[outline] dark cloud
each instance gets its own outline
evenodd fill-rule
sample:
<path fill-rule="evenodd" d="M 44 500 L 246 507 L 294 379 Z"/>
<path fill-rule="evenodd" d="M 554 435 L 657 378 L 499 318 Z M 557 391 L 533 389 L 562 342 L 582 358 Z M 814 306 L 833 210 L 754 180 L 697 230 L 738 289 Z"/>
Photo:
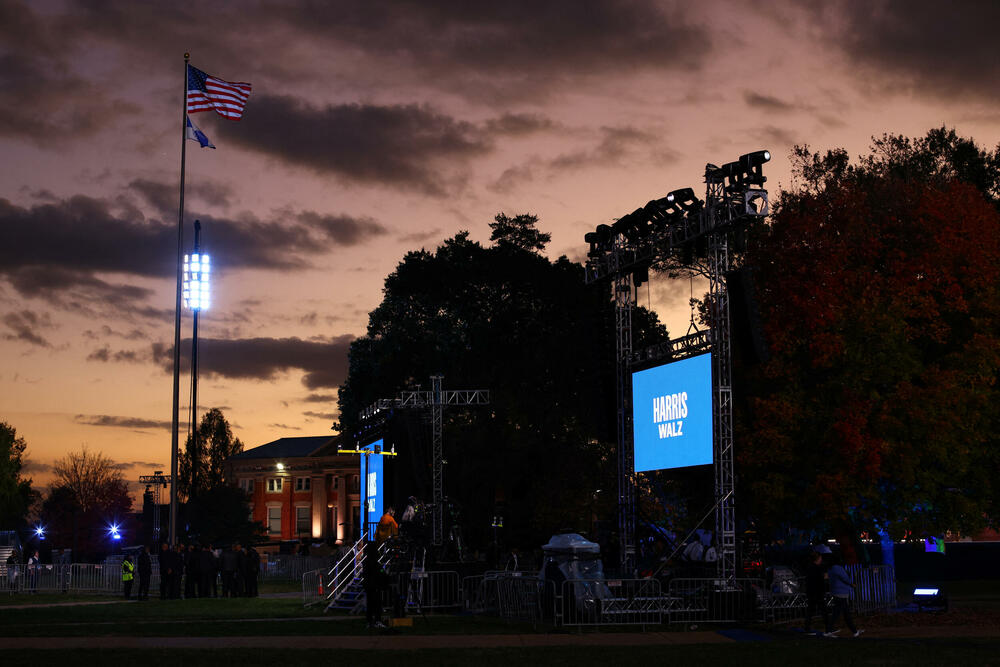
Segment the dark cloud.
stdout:
<path fill-rule="evenodd" d="M 463 180 L 461 168 L 472 158 L 489 151 L 489 138 L 481 129 L 424 106 L 410 105 L 387 106 L 348 104 L 316 108 L 294 97 L 261 95 L 253 98 L 253 109 L 244 116 L 241 122 L 220 125 L 217 131 L 225 140 L 275 157 L 289 164 L 304 166 L 348 181 L 406 188 L 440 196 L 454 189 Z"/>
<path fill-rule="evenodd" d="M 354 50 L 391 63 L 396 68 L 423 70 L 421 78 L 479 101 L 515 96 L 534 97 L 555 89 L 565 89 L 594 76 L 656 70 L 686 71 L 697 68 L 711 50 L 713 41 L 707 29 L 688 20 L 685 3 L 636 0 L 559 0 L 541 3 L 530 0 L 513 0 L 505 2 L 468 2 L 461 0 L 375 0 L 363 3 L 310 3 L 310 11 L 300 11 L 284 5 L 272 5 L 275 15 L 317 38 L 350 45 Z"/>
<path fill-rule="evenodd" d="M 518 187 L 524 184 L 532 182 L 535 177 L 535 167 L 531 164 L 525 164 L 508 168 L 502 172 L 496 181 L 487 186 L 488 189 L 499 194 L 508 194 L 514 191 Z"/>
<path fill-rule="evenodd" d="M 422 243 L 428 240 L 441 237 L 442 231 L 440 228 L 436 228 L 423 232 L 415 232 L 399 236 L 398 241 L 404 243 Z"/>
<path fill-rule="evenodd" d="M 329 420 L 333 421 L 339 419 L 339 413 L 322 413 L 310 411 L 306 411 L 302 413 L 304 416 L 317 419 Z"/>
<path fill-rule="evenodd" d="M 288 425 L 279 423 L 273 423 L 268 425 L 271 427 L 278 428 L 284 430 L 294 430 L 298 431 L 302 430 L 301 427 L 293 426 Z"/>
<path fill-rule="evenodd" d="M 52 344 L 39 333 L 39 329 L 54 328 L 50 317 L 47 313 L 41 314 L 25 309 L 24 310 L 6 313 L 0 321 L 11 332 L 0 334 L 0 339 L 25 342 L 31 345 L 46 348 L 51 348 Z"/>
<path fill-rule="evenodd" d="M 578 169 L 595 166 L 619 165 L 623 158 L 639 147 L 647 147 L 655 138 L 648 133 L 632 127 L 624 127 L 600 127 L 601 141 L 592 149 L 578 151 L 557 156 L 548 163 L 549 168 L 557 171 Z"/>
<path fill-rule="evenodd" d="M 306 211 L 298 214 L 297 219 L 308 228 L 319 231 L 332 241 L 340 245 L 353 246 L 363 242 L 372 236 L 387 234 L 387 229 L 376 221 L 367 217 L 357 218 L 341 215 L 322 215 L 312 211 Z"/>
<path fill-rule="evenodd" d="M 172 214 L 176 214 L 179 201 L 179 183 L 172 184 L 148 179 L 135 179 L 128 184 L 127 188 L 139 194 L 163 217 L 168 217 Z M 185 196 L 187 201 L 198 201 L 211 206 L 228 207 L 234 194 L 231 186 L 202 178 L 197 182 L 185 184 Z"/>
<path fill-rule="evenodd" d="M 337 388 L 346 380 L 348 352 L 353 336 L 345 335 L 336 338 L 320 340 L 304 340 L 297 338 L 257 338 L 233 340 L 199 339 L 200 362 L 198 371 L 207 376 L 217 376 L 235 379 L 269 380 L 284 372 L 297 369 L 305 372 L 302 381 L 308 389 Z M 167 371 L 172 372 L 173 356 L 172 348 L 162 344 L 153 344 L 153 359 Z M 182 365 L 186 370 L 189 364 L 190 339 L 182 342 Z"/>
<path fill-rule="evenodd" d="M 129 462 L 121 462 L 116 464 L 119 469 L 127 470 L 139 468 L 150 469 L 164 468 L 165 467 L 163 463 L 155 462 L 133 461 Z"/>
<path fill-rule="evenodd" d="M 486 129 L 493 134 L 520 136 L 553 129 L 557 126 L 552 120 L 539 114 L 523 114 L 508 113 L 498 118 L 487 121 Z"/>
<path fill-rule="evenodd" d="M 149 336 L 143 331 L 136 328 L 126 332 L 118 331 L 113 329 L 107 325 L 102 325 L 100 329 L 95 331 L 90 329 L 83 331 L 81 335 L 85 338 L 91 340 L 97 340 L 105 338 L 121 338 L 132 341 L 149 339 Z"/>
<path fill-rule="evenodd" d="M 147 429 L 152 428 L 168 430 L 172 428 L 172 421 L 162 421 L 131 417 L 114 416 L 106 415 L 87 415 L 79 414 L 74 417 L 74 422 L 85 425 L 111 427 L 121 427 L 137 429 Z"/>
<path fill-rule="evenodd" d="M 779 152 L 779 147 L 790 147 L 799 142 L 795 134 L 788 129 L 769 125 L 758 129 L 758 135 L 767 145 L 772 146 L 771 152 L 775 153 Z"/>
<path fill-rule="evenodd" d="M 945 5 L 929 0 L 880 0 L 868 3 L 841 0 L 837 2 L 813 4 L 815 21 L 826 30 L 829 45 L 842 51 L 852 63 L 865 69 L 882 90 L 901 90 L 929 97 L 951 100 L 962 97 L 996 101 L 1000 96 L 1000 60 L 997 56 L 996 27 L 1000 22 L 1000 4 L 989 0 L 961 0 Z"/>
<path fill-rule="evenodd" d="M 123 215 L 123 206 L 118 202 L 79 195 L 63 200 L 22 207 L 0 198 L 0 273 L 22 296 L 42 298 L 57 307 L 90 315 L 109 307 L 136 317 L 170 319 L 172 310 L 157 310 L 146 305 L 153 293 L 151 289 L 128 284 L 115 284 L 95 274 L 123 274 L 151 278 L 167 278 L 175 275 L 176 224 L 142 218 L 141 214 Z M 225 257 L 224 267 L 290 270 L 308 267 L 308 258 L 341 246 L 349 247 L 387 233 L 386 228 L 370 218 L 326 215 L 310 211 L 303 211 L 264 221 L 248 213 L 239 220 L 202 215 L 203 234 L 215 252 Z M 147 194 L 155 191 L 154 184 L 147 182 L 142 186 Z"/>
<path fill-rule="evenodd" d="M 138 363 L 143 363 L 150 360 L 150 354 L 132 350 L 124 350 L 112 351 L 108 345 L 93 351 L 87 356 L 87 361 Z"/>
<path fill-rule="evenodd" d="M 58 21 L 36 13 L 29 3 L 13 1 L 0 2 L 0 106 L 4 111 L 0 116 L 0 136 L 12 136 L 45 147 L 57 146 L 71 139 L 91 136 L 116 122 L 120 116 L 137 112 L 138 108 L 135 104 L 112 98 L 102 89 L 74 70 L 74 63 Z"/>
<path fill-rule="evenodd" d="M 770 112 L 787 112 L 795 110 L 797 106 L 776 97 L 764 95 L 751 91 L 744 91 L 744 99 L 748 106 Z"/>
<path fill-rule="evenodd" d="M 37 462 L 30 460 L 25 460 L 22 466 L 22 472 L 26 474 L 35 473 L 50 473 L 55 471 L 51 464 Z"/>
<path fill-rule="evenodd" d="M 302 401 L 310 403 L 336 403 L 337 399 L 337 396 L 333 394 L 318 394 L 315 393 L 307 395 Z"/>

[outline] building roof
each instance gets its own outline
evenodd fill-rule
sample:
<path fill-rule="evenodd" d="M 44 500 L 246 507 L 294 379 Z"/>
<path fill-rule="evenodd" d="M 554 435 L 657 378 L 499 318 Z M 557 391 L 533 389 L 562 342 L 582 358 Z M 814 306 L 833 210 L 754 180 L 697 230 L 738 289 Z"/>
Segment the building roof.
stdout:
<path fill-rule="evenodd" d="M 294 458 L 314 456 L 330 442 L 336 440 L 337 436 L 323 435 L 325 436 L 298 437 L 290 437 L 282 438 L 248 450 L 231 457 L 231 460 L 262 459 L 275 459 Z"/>

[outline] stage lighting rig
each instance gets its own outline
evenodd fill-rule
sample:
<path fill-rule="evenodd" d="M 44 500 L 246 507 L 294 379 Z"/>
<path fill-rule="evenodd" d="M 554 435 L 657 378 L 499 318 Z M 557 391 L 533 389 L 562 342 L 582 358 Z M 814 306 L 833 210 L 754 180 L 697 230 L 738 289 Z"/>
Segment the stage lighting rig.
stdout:
<path fill-rule="evenodd" d="M 762 172 L 762 165 L 770 160 L 771 154 L 766 150 L 760 150 L 754 152 L 742 155 L 739 160 L 742 170 L 747 176 L 747 182 L 751 185 L 762 186 L 766 182 L 766 178 Z"/>

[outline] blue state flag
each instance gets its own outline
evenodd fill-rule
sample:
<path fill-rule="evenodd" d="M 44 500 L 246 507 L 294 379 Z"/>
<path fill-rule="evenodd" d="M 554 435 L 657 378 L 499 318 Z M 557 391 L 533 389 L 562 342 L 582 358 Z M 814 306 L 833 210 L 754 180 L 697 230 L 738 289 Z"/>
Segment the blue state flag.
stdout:
<path fill-rule="evenodd" d="M 191 121 L 190 117 L 188 116 L 186 126 L 186 135 L 187 139 L 198 142 L 202 148 L 208 147 L 214 149 L 216 148 L 202 131 Z"/>

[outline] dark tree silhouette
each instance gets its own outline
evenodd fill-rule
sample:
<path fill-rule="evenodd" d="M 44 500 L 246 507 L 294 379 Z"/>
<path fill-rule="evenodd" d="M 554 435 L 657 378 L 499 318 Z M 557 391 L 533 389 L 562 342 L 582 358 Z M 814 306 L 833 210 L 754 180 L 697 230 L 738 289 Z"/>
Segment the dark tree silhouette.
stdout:
<path fill-rule="evenodd" d="M 817 155 L 802 147 L 793 151 L 799 187 L 782 193 L 769 225 L 750 247 L 749 262 L 757 269 L 761 308 L 771 349 L 771 360 L 758 369 L 741 369 L 744 398 L 739 426 L 740 500 L 765 525 L 789 524 L 841 532 L 887 530 L 892 536 L 974 530 L 997 518 L 998 422 L 997 372 L 1000 367 L 1000 217 L 997 212 L 998 157 L 942 128 L 916 141 L 890 135 L 876 141 L 870 154 L 853 165 L 843 149 Z"/>
<path fill-rule="evenodd" d="M 18 437 L 14 427 L 5 422 L 0 422 L 0 526 L 9 527 L 22 527 L 25 523 L 28 510 L 37 494 L 31 487 L 31 479 L 24 478 L 21 473 L 26 443 L 22 437 Z"/>
<path fill-rule="evenodd" d="M 421 383 L 426 389 L 430 374 L 444 373 L 446 388 L 487 388 L 493 392 L 489 408 L 445 411 L 446 495 L 460 501 L 471 543 L 486 544 L 492 535 L 490 524 L 499 500 L 505 504 L 505 531 L 515 544 L 535 548 L 559 528 L 590 529 L 596 489 L 614 489 L 615 470 L 614 321 L 609 289 L 586 287 L 581 266 L 562 257 L 553 262 L 537 253 L 549 236 L 535 231 L 535 216 L 521 214 L 512 220 L 500 214 L 493 231 L 497 245 L 488 248 L 471 241 L 465 231 L 446 241 L 434 253 L 423 250 L 408 253 L 385 282 L 383 302 L 369 315 L 368 333 L 351 344 L 349 377 L 340 390 L 340 411 L 344 433 L 354 433 L 358 411 L 375 400 Z M 399 435 L 400 460 L 394 463 L 407 491 L 430 499 L 430 468 L 429 427 L 414 416 Z M 641 310 L 636 313 L 635 346 L 666 338 L 666 331 L 651 313 Z M 600 498 L 606 519 L 614 496 L 606 491 Z"/>

